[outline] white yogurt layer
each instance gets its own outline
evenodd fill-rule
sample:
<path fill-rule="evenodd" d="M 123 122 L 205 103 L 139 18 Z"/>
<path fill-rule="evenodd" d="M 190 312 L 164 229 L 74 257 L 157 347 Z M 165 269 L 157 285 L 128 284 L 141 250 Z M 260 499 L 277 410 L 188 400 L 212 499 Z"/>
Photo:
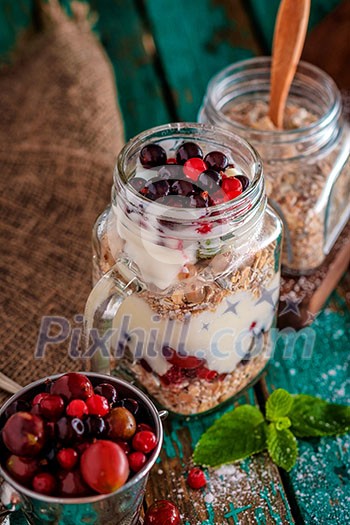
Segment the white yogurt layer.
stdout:
<path fill-rule="evenodd" d="M 215 310 L 206 310 L 199 314 L 188 317 L 185 321 L 160 319 L 143 298 L 135 294 L 126 298 L 121 305 L 114 320 L 113 328 L 117 330 L 117 340 L 124 342 L 128 339 L 127 346 L 136 359 L 145 359 L 155 372 L 162 376 L 171 366 L 162 355 L 162 346 L 169 346 L 174 349 L 206 360 L 208 368 L 219 373 L 228 373 L 233 371 L 252 346 L 253 337 L 257 345 L 261 344 L 263 338 L 258 336 L 263 328 L 265 332 L 270 329 L 279 292 L 279 276 L 277 273 L 264 291 L 261 297 L 257 299 L 248 291 L 227 295 Z"/>

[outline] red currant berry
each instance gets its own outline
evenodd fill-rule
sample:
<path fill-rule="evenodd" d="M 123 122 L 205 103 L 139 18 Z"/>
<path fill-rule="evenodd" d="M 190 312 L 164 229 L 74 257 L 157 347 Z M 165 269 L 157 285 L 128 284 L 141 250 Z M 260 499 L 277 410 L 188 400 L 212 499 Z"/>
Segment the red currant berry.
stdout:
<path fill-rule="evenodd" d="M 88 409 L 89 414 L 91 415 L 95 415 L 101 417 L 102 417 L 108 414 L 110 409 L 109 406 L 108 400 L 104 397 L 97 394 L 93 394 L 86 402 Z"/>
<path fill-rule="evenodd" d="M 175 158 L 168 158 L 167 163 L 168 164 L 177 164 L 177 162 Z"/>
<path fill-rule="evenodd" d="M 197 180 L 199 176 L 202 172 L 207 170 L 207 166 L 203 159 L 202 159 L 195 157 L 187 160 L 184 165 L 184 172 L 186 176 L 187 176 L 194 181 L 198 181 Z"/>
<path fill-rule="evenodd" d="M 68 470 L 72 470 L 76 465 L 78 461 L 78 454 L 74 449 L 70 448 L 63 448 L 58 451 L 57 456 L 57 460 L 59 464 L 63 469 Z"/>
<path fill-rule="evenodd" d="M 193 489 L 199 489 L 205 487 L 207 483 L 205 476 L 203 471 L 199 468 L 194 467 L 190 470 L 187 478 L 187 482 L 189 486 Z"/>
<path fill-rule="evenodd" d="M 181 522 L 179 510 L 177 508 L 173 503 L 168 500 L 159 500 L 151 505 L 145 514 L 144 525 L 180 525 Z"/>
<path fill-rule="evenodd" d="M 56 482 L 54 477 L 51 473 L 43 472 L 38 474 L 34 477 L 32 482 L 33 490 L 38 493 L 47 495 L 51 495 L 55 492 L 56 486 Z"/>
<path fill-rule="evenodd" d="M 40 403 L 41 400 L 50 395 L 50 394 L 43 392 L 38 394 L 34 397 L 32 402 L 32 406 L 36 406 L 35 405 Z"/>
<path fill-rule="evenodd" d="M 87 415 L 89 412 L 87 405 L 84 400 L 77 399 L 72 401 L 71 401 L 67 407 L 66 412 L 68 416 L 72 417 L 76 417 L 80 419 L 85 415 Z"/>
<path fill-rule="evenodd" d="M 145 454 L 141 452 L 134 452 L 128 455 L 129 466 L 130 468 L 133 472 L 137 472 L 139 471 L 143 468 L 147 461 L 147 458 Z"/>
<path fill-rule="evenodd" d="M 136 433 L 132 441 L 132 445 L 135 450 L 141 452 L 146 453 L 146 454 L 150 452 L 156 447 L 157 443 L 157 439 L 154 433 L 146 430 Z"/>
<path fill-rule="evenodd" d="M 241 181 L 234 177 L 229 177 L 231 178 L 223 179 L 221 187 L 222 189 L 226 194 L 229 199 L 230 200 L 234 199 L 242 193 L 243 189 Z"/>
<path fill-rule="evenodd" d="M 42 415 L 48 419 L 53 420 L 59 419 L 63 413 L 65 408 L 65 404 L 63 398 L 57 395 L 51 394 L 41 399 L 39 406 L 41 415 Z"/>

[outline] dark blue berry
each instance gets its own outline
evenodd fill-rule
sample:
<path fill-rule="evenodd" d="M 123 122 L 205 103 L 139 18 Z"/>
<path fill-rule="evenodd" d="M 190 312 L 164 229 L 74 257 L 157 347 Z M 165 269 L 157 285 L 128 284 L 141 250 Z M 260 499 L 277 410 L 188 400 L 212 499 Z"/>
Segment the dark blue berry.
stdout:
<path fill-rule="evenodd" d="M 136 415 L 139 409 L 139 405 L 137 401 L 131 398 L 125 398 L 121 400 L 118 400 L 115 406 L 118 406 L 123 407 L 130 411 L 134 416 Z"/>
<path fill-rule="evenodd" d="M 212 169 L 219 172 L 227 167 L 228 163 L 228 159 L 227 158 L 222 152 L 216 151 L 214 151 L 207 154 L 204 159 L 209 169 Z"/>
<path fill-rule="evenodd" d="M 86 436 L 91 437 L 95 437 L 97 438 L 102 437 L 105 435 L 107 428 L 106 429 L 106 424 L 103 418 L 96 416 L 87 416 L 87 417 L 84 422 Z"/>
<path fill-rule="evenodd" d="M 246 191 L 244 190 L 247 189 L 250 183 L 249 178 L 244 175 L 235 175 L 235 178 L 239 180 L 241 182 L 242 186 L 242 191 Z"/>
<path fill-rule="evenodd" d="M 176 153 L 176 159 L 177 163 L 182 165 L 186 163 L 185 162 L 191 158 L 203 158 L 203 154 L 201 148 L 196 144 L 192 142 L 184 142 L 178 149 Z"/>
<path fill-rule="evenodd" d="M 189 181 L 183 179 L 181 180 L 177 180 L 171 184 L 171 193 L 175 195 L 186 196 L 188 196 L 194 193 L 194 185 Z"/>
<path fill-rule="evenodd" d="M 164 196 L 168 195 L 170 188 L 170 186 L 167 180 L 158 180 L 151 182 L 146 185 L 147 195 L 146 193 L 147 198 L 154 200 Z"/>
<path fill-rule="evenodd" d="M 102 396 L 106 398 L 110 404 L 114 404 L 117 399 L 117 392 L 114 386 L 108 383 L 101 383 L 94 389 L 95 393 Z"/>
<path fill-rule="evenodd" d="M 213 192 L 217 191 L 218 187 L 220 184 L 221 180 L 221 176 L 218 172 L 211 169 L 209 169 L 201 173 L 198 179 L 198 183 L 201 189 L 209 192 Z"/>
<path fill-rule="evenodd" d="M 159 166 L 166 164 L 167 160 L 167 155 L 164 149 L 160 146 L 156 144 L 148 144 L 141 149 L 140 156 L 140 162 L 145 168 L 149 168 Z"/>
<path fill-rule="evenodd" d="M 190 207 L 201 208 L 207 207 L 209 204 L 209 195 L 205 193 L 207 192 L 202 192 L 201 194 L 197 194 L 189 196 L 189 203 Z"/>

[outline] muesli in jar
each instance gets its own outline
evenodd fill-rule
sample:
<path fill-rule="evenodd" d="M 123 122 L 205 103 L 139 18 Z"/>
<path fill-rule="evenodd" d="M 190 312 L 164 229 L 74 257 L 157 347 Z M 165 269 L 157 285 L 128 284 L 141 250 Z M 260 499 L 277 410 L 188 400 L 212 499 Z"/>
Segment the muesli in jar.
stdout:
<path fill-rule="evenodd" d="M 121 153 L 115 173 L 112 204 L 98 219 L 94 232 L 94 271 L 95 281 L 100 277 L 87 303 L 86 316 L 89 327 L 115 328 L 109 344 L 113 363 L 99 354 L 93 357 L 92 364 L 95 370 L 105 371 L 110 366 L 136 380 L 164 407 L 178 414 L 187 415 L 205 412 L 238 394 L 256 379 L 265 367 L 270 354 L 270 331 L 274 324 L 279 294 L 280 274 L 281 222 L 266 202 L 261 161 L 256 152 L 243 140 L 228 132 L 197 124 L 172 124 L 145 132 L 128 143 Z"/>
<path fill-rule="evenodd" d="M 348 220 L 350 215 L 350 131 L 343 114 L 340 94 L 333 80 L 324 72 L 312 65 L 301 62 L 291 88 L 285 112 L 283 129 L 276 129 L 268 116 L 270 87 L 270 58 L 261 57 L 240 62 L 227 68 L 214 77 L 209 85 L 199 117 L 201 122 L 208 122 L 240 134 L 255 146 L 263 159 L 268 200 L 283 219 L 285 236 L 282 262 L 284 271 L 297 274 L 306 274 L 313 271 L 322 264 Z"/>

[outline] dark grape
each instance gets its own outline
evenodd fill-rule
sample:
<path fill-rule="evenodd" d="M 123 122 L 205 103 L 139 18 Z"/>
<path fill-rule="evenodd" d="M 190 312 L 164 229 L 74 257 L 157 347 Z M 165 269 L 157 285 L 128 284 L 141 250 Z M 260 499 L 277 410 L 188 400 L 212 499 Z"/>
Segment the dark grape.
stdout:
<path fill-rule="evenodd" d="M 250 183 L 249 178 L 244 175 L 235 175 L 235 178 L 239 180 L 241 182 L 242 186 L 242 191 L 246 191 L 244 190 L 247 189 Z"/>
<path fill-rule="evenodd" d="M 96 387 L 95 388 L 95 393 L 102 396 L 106 398 L 110 404 L 112 404 L 116 402 L 117 398 L 117 392 L 114 386 L 108 383 L 102 383 Z"/>
<path fill-rule="evenodd" d="M 208 169 L 200 174 L 198 181 L 199 186 L 205 191 L 212 192 L 213 192 L 217 191 L 218 187 L 220 184 L 221 180 L 221 176 L 218 172 L 211 169 Z"/>
<path fill-rule="evenodd" d="M 190 181 L 182 179 L 183 180 L 178 180 L 174 181 L 171 185 L 171 193 L 176 195 L 183 196 L 188 196 L 194 193 L 195 191 L 194 185 Z"/>
<path fill-rule="evenodd" d="M 177 163 L 181 165 L 185 164 L 185 162 L 191 158 L 203 158 L 203 154 L 201 148 L 196 144 L 192 142 L 184 142 L 178 149 L 176 153 L 176 157 Z"/>
<path fill-rule="evenodd" d="M 87 437 L 94 437 L 99 438 L 103 437 L 107 430 L 106 424 L 103 418 L 96 416 L 89 416 L 84 420 L 85 432 Z"/>
<path fill-rule="evenodd" d="M 141 149 L 140 156 L 140 162 L 145 168 L 149 168 L 164 165 L 167 163 L 167 156 L 165 151 L 160 145 L 154 144 L 148 144 Z"/>
<path fill-rule="evenodd" d="M 152 198 L 154 200 L 168 195 L 170 188 L 168 181 L 164 180 L 156 180 L 156 181 L 148 183 L 146 186 L 147 192 L 147 196 L 148 198 Z"/>
<path fill-rule="evenodd" d="M 228 163 L 228 159 L 227 158 L 222 152 L 216 151 L 212 151 L 205 156 L 204 160 L 206 163 L 209 169 L 212 169 L 219 172 L 227 167 Z"/>

